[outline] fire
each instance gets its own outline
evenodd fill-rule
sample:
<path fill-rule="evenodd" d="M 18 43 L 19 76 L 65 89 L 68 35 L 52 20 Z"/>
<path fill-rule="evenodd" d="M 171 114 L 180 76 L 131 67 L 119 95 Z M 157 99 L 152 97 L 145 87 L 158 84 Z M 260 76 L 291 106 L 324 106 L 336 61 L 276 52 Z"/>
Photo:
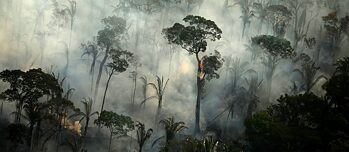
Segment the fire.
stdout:
<path fill-rule="evenodd" d="M 71 130 L 81 136 L 81 127 L 82 127 L 79 121 L 75 121 L 73 122 L 65 117 L 61 118 L 61 125 L 65 128 Z"/>

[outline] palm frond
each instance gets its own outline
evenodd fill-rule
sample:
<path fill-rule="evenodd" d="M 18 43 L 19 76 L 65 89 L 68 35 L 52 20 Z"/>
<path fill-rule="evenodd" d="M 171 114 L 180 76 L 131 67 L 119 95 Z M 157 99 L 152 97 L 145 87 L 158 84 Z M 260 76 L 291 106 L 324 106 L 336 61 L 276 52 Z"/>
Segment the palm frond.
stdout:
<path fill-rule="evenodd" d="M 151 147 L 155 147 L 153 146 L 160 140 L 166 137 L 164 136 L 162 136 L 160 137 L 155 140 L 153 141 L 155 142 L 153 142 Z"/>
<path fill-rule="evenodd" d="M 146 101 L 151 99 L 158 98 L 157 96 L 153 96 L 149 97 L 142 101 L 140 105 L 146 104 L 145 103 Z"/>

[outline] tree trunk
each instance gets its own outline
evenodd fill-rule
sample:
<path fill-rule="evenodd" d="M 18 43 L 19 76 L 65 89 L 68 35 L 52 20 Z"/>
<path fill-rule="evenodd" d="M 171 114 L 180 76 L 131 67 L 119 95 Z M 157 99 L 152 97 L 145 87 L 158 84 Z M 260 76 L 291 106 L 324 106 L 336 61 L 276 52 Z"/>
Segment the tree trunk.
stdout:
<path fill-rule="evenodd" d="M 139 152 L 143 152 L 142 151 L 143 144 L 139 144 Z"/>
<path fill-rule="evenodd" d="M 34 148 L 33 143 L 34 137 L 33 136 L 34 126 L 34 122 L 31 122 L 30 124 L 29 137 L 30 139 L 28 141 L 28 145 L 30 148 L 30 152 L 34 151 L 33 150 L 33 146 Z"/>
<path fill-rule="evenodd" d="M 112 138 L 112 132 L 110 135 L 109 141 L 108 152 L 112 151 L 111 150 L 111 146 Z"/>
<path fill-rule="evenodd" d="M 84 132 L 84 137 L 86 137 L 89 123 L 89 116 L 86 116 L 86 122 Z"/>
<path fill-rule="evenodd" d="M 267 97 L 266 98 L 269 103 L 270 99 L 272 86 L 272 82 L 273 76 L 276 66 L 276 65 L 275 61 L 269 61 L 270 63 L 270 64 L 268 68 L 269 68 L 266 74 L 267 86 L 266 91 L 268 92 L 266 93 Z M 272 59 L 268 59 L 270 60 Z"/>
<path fill-rule="evenodd" d="M 100 113 L 102 113 L 104 106 L 106 96 L 109 84 L 111 78 L 114 72 L 112 71 L 109 75 L 106 86 L 103 97 L 101 110 Z"/>
<path fill-rule="evenodd" d="M 74 19 L 75 18 L 71 17 L 70 31 L 69 38 L 69 42 L 66 54 L 66 65 L 65 70 L 64 72 L 66 76 L 68 73 L 69 66 L 70 62 L 70 54 L 69 54 L 71 47 L 71 40 L 73 27 Z"/>
<path fill-rule="evenodd" d="M 159 97 L 157 112 L 156 113 L 155 120 L 155 124 L 158 124 L 159 122 L 160 117 L 162 108 L 162 96 Z"/>
<path fill-rule="evenodd" d="M 3 112 L 3 101 L 2 100 L 1 105 L 0 114 L 2 118 L 3 114 L 2 116 Z"/>
<path fill-rule="evenodd" d="M 135 104 L 135 99 L 137 84 L 137 78 L 138 72 L 137 74 L 138 69 L 136 64 L 135 69 L 135 74 L 133 79 L 134 85 L 132 97 L 132 104 L 133 108 Z"/>
<path fill-rule="evenodd" d="M 198 65 L 197 82 L 197 97 L 195 113 L 195 127 L 194 134 L 197 135 L 201 132 L 200 129 L 200 106 L 201 94 L 202 90 L 201 92 L 202 87 L 201 84 L 202 79 L 201 81 L 200 75 L 202 71 L 201 61 L 200 60 L 198 56 L 198 53 L 196 53 L 196 57 Z"/>
<path fill-rule="evenodd" d="M 90 87 L 91 91 L 91 95 L 93 91 L 94 74 L 94 72 L 96 60 L 97 57 L 93 57 L 93 61 L 92 61 L 90 69 L 91 81 L 91 89 Z"/>
<path fill-rule="evenodd" d="M 96 84 L 95 89 L 94 96 L 94 100 L 95 102 L 98 95 L 98 89 L 100 82 L 101 77 L 103 70 L 103 68 L 105 64 L 108 57 L 109 49 L 109 45 L 106 49 L 104 58 L 103 59 L 100 64 L 99 68 L 99 72 L 98 72 Z"/>
<path fill-rule="evenodd" d="M 17 111 L 15 115 L 15 121 L 13 122 L 18 123 L 22 122 L 21 121 L 21 115 L 22 107 L 21 109 L 22 105 L 16 105 L 16 111 Z M 19 102 L 18 104 L 20 104 Z"/>

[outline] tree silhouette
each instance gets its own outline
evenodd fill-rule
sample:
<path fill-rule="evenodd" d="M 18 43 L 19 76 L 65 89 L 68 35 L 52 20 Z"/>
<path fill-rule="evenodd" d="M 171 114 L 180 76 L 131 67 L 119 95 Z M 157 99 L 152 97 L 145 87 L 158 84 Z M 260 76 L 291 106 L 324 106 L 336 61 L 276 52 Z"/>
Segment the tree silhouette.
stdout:
<path fill-rule="evenodd" d="M 133 54 L 127 51 L 111 50 L 110 55 L 112 61 L 111 62 L 107 64 L 107 67 L 108 77 L 105 90 L 103 97 L 101 111 L 102 113 L 104 106 L 105 100 L 108 88 L 111 78 L 114 74 L 118 74 L 123 72 L 126 71 L 129 66 L 129 64 L 133 57 Z"/>
<path fill-rule="evenodd" d="M 318 75 L 318 71 L 320 68 L 315 65 L 315 63 L 308 55 L 304 54 L 300 54 L 300 55 L 297 60 L 300 64 L 300 68 L 297 68 L 292 71 L 298 73 L 301 77 L 303 81 L 303 84 L 301 84 L 300 89 L 304 90 L 308 93 L 319 80 L 323 79 L 327 80 L 327 78 L 323 75 Z"/>
<path fill-rule="evenodd" d="M 94 97 L 97 98 L 100 81 L 104 67 L 110 54 L 111 50 L 117 50 L 121 49 L 120 44 L 122 37 L 126 30 L 126 21 L 123 19 L 119 17 L 114 16 L 110 16 L 110 17 L 105 18 L 101 21 L 104 25 L 104 29 L 98 31 L 97 40 L 97 44 L 103 51 L 104 56 L 100 63 L 95 87 Z"/>
<path fill-rule="evenodd" d="M 266 88 L 267 88 L 266 92 L 267 100 L 269 100 L 272 82 L 273 75 L 276 68 L 278 64 L 281 59 L 286 59 L 291 58 L 296 55 L 295 54 L 294 50 L 291 46 L 289 41 L 283 38 L 280 38 L 268 35 L 261 35 L 252 38 L 252 43 L 259 46 L 263 49 L 265 55 L 262 59 L 262 64 L 267 67 L 268 67 L 268 69 L 266 73 Z"/>
<path fill-rule="evenodd" d="M 77 9 L 76 6 L 77 4 L 75 0 L 67 0 L 68 4 L 69 5 L 63 4 L 60 6 L 58 2 L 54 1 L 54 15 L 57 19 L 59 23 L 59 19 L 60 20 L 64 21 L 59 24 L 63 25 L 68 21 L 70 22 L 70 26 L 69 40 L 68 47 L 66 51 L 66 65 L 64 71 L 65 75 L 67 74 L 70 62 L 70 56 L 71 42 L 72 34 L 74 23 L 76 13 Z"/>
<path fill-rule="evenodd" d="M 272 25 L 272 30 L 273 28 L 274 34 L 278 37 L 284 37 L 288 23 L 291 19 L 292 14 L 288 9 L 286 6 L 280 5 L 271 5 L 267 7 L 266 8 L 266 18 L 268 22 Z"/>
<path fill-rule="evenodd" d="M 177 133 L 182 131 L 188 128 L 185 125 L 185 123 L 181 121 L 179 122 L 175 122 L 174 118 L 172 117 L 166 119 L 160 120 L 160 124 L 162 124 L 166 132 L 165 136 L 161 137 L 157 139 L 153 142 L 153 147 L 157 142 L 158 141 L 164 137 L 166 138 L 166 145 L 167 145 L 174 139 Z M 166 147 L 168 146 L 164 146 Z"/>
<path fill-rule="evenodd" d="M 136 132 L 137 130 L 137 139 L 139 146 L 139 152 L 142 152 L 142 149 L 145 143 L 150 137 L 152 135 L 153 131 L 151 128 L 147 130 L 146 131 L 145 126 L 144 124 L 140 122 L 136 122 L 136 125 L 135 125 L 137 129 Z"/>
<path fill-rule="evenodd" d="M 10 88 L 1 93 L 1 97 L 11 102 L 16 102 L 15 122 L 18 123 L 21 121 L 20 116 L 22 112 L 23 106 L 27 104 L 37 103 L 40 98 L 46 95 L 55 96 L 61 94 L 62 90 L 56 78 L 49 74 L 44 73 L 41 69 L 32 69 L 26 72 L 19 70 L 5 70 L 0 73 L 0 78 L 1 80 L 10 84 Z"/>
<path fill-rule="evenodd" d="M 96 111 L 93 112 L 92 108 L 93 102 L 94 101 L 90 98 L 84 98 L 81 102 L 83 105 L 83 110 L 85 111 L 80 111 L 75 114 L 77 116 L 81 116 L 80 121 L 78 122 L 80 122 L 85 119 L 85 124 L 84 129 L 83 136 L 86 137 L 88 130 L 89 123 L 92 116 L 100 114 Z"/>
<path fill-rule="evenodd" d="M 207 45 L 207 40 L 213 41 L 220 40 L 222 32 L 220 28 L 212 21 L 199 16 L 188 15 L 182 20 L 190 25 L 185 26 L 179 23 L 176 23 L 171 27 L 163 29 L 163 33 L 165 37 L 171 44 L 175 44 L 180 46 L 184 49 L 190 54 L 194 54 L 197 62 L 197 97 L 195 115 L 195 134 L 200 133 L 200 107 L 201 95 L 204 85 L 206 76 L 208 81 L 212 78 L 218 78 L 219 76 L 215 71 L 219 69 L 223 65 L 220 61 L 220 56 L 218 52 L 215 53 L 215 56 L 208 56 L 200 57 L 201 53 L 206 51 Z"/>
<path fill-rule="evenodd" d="M 110 135 L 109 141 L 108 152 L 112 151 L 111 150 L 111 145 L 112 139 L 114 135 L 124 136 L 127 135 L 127 132 L 132 131 L 134 128 L 134 123 L 130 117 L 122 115 L 109 111 L 102 111 L 99 116 L 94 122 L 97 125 L 101 127 L 105 127 L 109 129 Z"/>
<path fill-rule="evenodd" d="M 141 79 L 143 84 L 142 83 L 142 87 L 143 101 L 144 101 L 148 100 L 147 96 L 148 84 L 149 84 L 148 81 L 147 77 L 144 75 L 139 78 Z M 145 101 L 143 105 L 144 105 L 145 108 Z"/>
<path fill-rule="evenodd" d="M 324 48 L 329 51 L 330 55 L 332 56 L 336 55 L 335 54 L 343 43 L 343 41 L 346 33 L 348 37 L 349 29 L 349 16 L 347 16 L 340 18 L 337 16 L 337 12 L 331 12 L 333 13 L 329 13 L 327 16 L 323 16 L 322 19 L 324 23 L 324 27 L 326 31 L 326 39 L 324 44 Z"/>
<path fill-rule="evenodd" d="M 134 85 L 133 86 L 133 91 L 131 97 L 132 106 L 136 105 L 135 104 L 136 93 L 137 87 L 137 80 L 139 76 L 139 73 L 138 68 L 142 66 L 142 65 L 139 60 L 140 60 L 138 56 L 134 56 L 131 60 L 130 62 L 131 64 L 134 68 L 134 69 L 131 73 L 130 71 L 130 76 L 129 76 L 132 80 Z"/>
<path fill-rule="evenodd" d="M 153 87 L 156 91 L 156 95 L 154 96 L 149 97 L 145 99 L 145 100 L 141 102 L 141 105 L 145 104 L 146 102 L 147 101 L 151 99 L 156 98 L 158 99 L 158 106 L 155 118 L 155 122 L 159 122 L 158 121 L 161 115 L 163 96 L 165 92 L 169 79 L 166 80 L 166 82 L 164 82 L 164 78 L 163 77 L 161 78 L 158 76 L 156 76 L 157 84 L 151 83 L 146 84 L 149 85 Z"/>
<path fill-rule="evenodd" d="M 294 39 L 294 43 L 293 47 L 296 49 L 300 41 L 307 36 L 310 26 L 310 25 L 314 18 L 315 20 L 315 16 L 308 16 L 310 19 L 307 20 L 307 6 L 313 5 L 311 4 L 314 3 L 309 0 L 292 0 L 294 1 L 287 0 L 283 0 L 287 5 L 292 14 L 293 18 L 292 20 L 293 20 Z"/>
<path fill-rule="evenodd" d="M 98 57 L 99 56 L 101 51 L 97 44 L 98 43 L 94 40 L 95 41 L 89 41 L 85 44 L 81 44 L 81 47 L 84 51 L 81 57 L 85 56 L 86 55 L 92 58 L 91 64 L 90 67 L 89 73 L 91 76 L 91 94 L 93 91 L 94 75 L 95 72 L 94 72 L 96 64 Z"/>
<path fill-rule="evenodd" d="M 242 38 L 243 38 L 246 32 L 250 26 L 251 20 L 253 16 L 254 18 L 254 14 L 252 9 L 252 5 L 251 1 L 247 0 L 240 0 L 235 4 L 238 4 L 240 6 L 242 15 L 240 17 L 242 21 L 243 25 L 242 34 Z"/>

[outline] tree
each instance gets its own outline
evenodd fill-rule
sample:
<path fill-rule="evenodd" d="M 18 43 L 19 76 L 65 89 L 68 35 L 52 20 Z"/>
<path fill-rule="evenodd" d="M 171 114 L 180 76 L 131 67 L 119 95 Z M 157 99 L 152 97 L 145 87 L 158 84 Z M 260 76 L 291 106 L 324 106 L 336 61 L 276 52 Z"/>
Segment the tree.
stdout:
<path fill-rule="evenodd" d="M 93 112 L 92 108 L 93 100 L 91 98 L 87 98 L 87 100 L 85 97 L 85 99 L 80 102 L 84 105 L 83 106 L 84 112 L 81 111 L 76 114 L 77 116 L 81 116 L 80 121 L 81 122 L 84 118 L 85 120 L 85 127 L 83 135 L 84 136 L 86 137 L 89 124 L 89 122 L 92 116 L 100 114 L 96 111 Z"/>
<path fill-rule="evenodd" d="M 260 2 L 255 2 L 251 5 L 253 5 L 253 11 L 258 19 L 259 19 L 259 28 L 258 26 L 259 33 L 261 33 L 263 28 L 263 24 L 264 24 L 266 20 L 267 12 L 265 8 L 266 8 L 268 4 L 266 4 L 266 1 L 262 1 Z"/>
<path fill-rule="evenodd" d="M 129 66 L 129 64 L 133 57 L 133 55 L 131 52 L 125 51 L 115 50 L 111 50 L 110 55 L 112 61 L 109 63 L 107 65 L 108 78 L 105 90 L 103 97 L 102 103 L 101 112 L 103 111 L 106 95 L 110 80 L 111 80 L 111 78 L 114 74 L 118 74 L 123 72 L 126 71 Z"/>
<path fill-rule="evenodd" d="M 327 80 L 327 78 L 323 75 L 317 75 L 318 71 L 320 68 L 316 66 L 314 61 L 307 55 L 302 53 L 296 60 L 296 62 L 300 63 L 300 68 L 297 68 L 292 71 L 298 73 L 301 77 L 303 81 L 303 82 L 300 87 L 301 90 L 305 90 L 308 93 L 319 80 L 323 79 Z"/>
<path fill-rule="evenodd" d="M 161 78 L 158 76 L 156 76 L 157 82 L 157 84 L 151 83 L 146 84 L 149 85 L 153 87 L 156 91 L 156 95 L 154 96 L 149 97 L 142 101 L 141 105 L 145 104 L 147 100 L 154 99 L 152 98 L 157 98 L 158 100 L 158 106 L 155 118 L 155 122 L 159 122 L 158 121 L 161 115 L 163 96 L 165 92 L 169 79 L 165 80 L 167 81 L 165 83 L 163 77 Z"/>
<path fill-rule="evenodd" d="M 10 84 L 10 87 L 1 93 L 1 97 L 11 102 L 16 102 L 15 123 L 20 123 L 20 116 L 24 105 L 36 104 L 40 98 L 46 95 L 56 96 L 62 93 L 62 89 L 59 84 L 56 78 L 49 74 L 45 73 L 40 69 L 32 69 L 26 72 L 19 70 L 5 70 L 0 73 L 0 78 L 1 80 Z"/>
<path fill-rule="evenodd" d="M 39 136 L 38 132 L 40 131 L 41 123 L 43 120 L 48 118 L 49 116 L 43 111 L 46 110 L 48 107 L 49 106 L 45 103 L 31 102 L 33 103 L 27 103 L 23 106 L 24 112 L 24 114 L 20 114 L 20 116 L 29 122 L 29 126 L 28 135 L 28 142 L 27 142 L 30 147 L 31 151 L 36 147 L 38 146 L 38 142 Z M 36 131 L 36 135 L 35 133 Z"/>
<path fill-rule="evenodd" d="M 260 46 L 263 50 L 265 55 L 262 59 L 262 64 L 269 68 L 268 69 L 266 73 L 266 85 L 267 91 L 266 89 L 267 95 L 267 101 L 268 99 L 269 101 L 272 82 L 273 75 L 276 68 L 278 64 L 281 59 L 286 59 L 291 58 L 296 55 L 295 54 L 294 50 L 291 46 L 290 42 L 284 38 L 280 38 L 268 35 L 261 35 L 252 38 L 252 44 Z"/>
<path fill-rule="evenodd" d="M 308 17 L 311 18 L 307 20 L 307 6 L 312 5 L 310 4 L 314 3 L 308 0 L 295 0 L 291 1 L 287 0 L 283 0 L 287 5 L 292 14 L 293 18 L 293 26 L 294 34 L 294 43 L 293 47 L 296 49 L 298 45 L 298 44 L 302 39 L 306 37 L 310 26 L 310 24 L 315 17 Z"/>
<path fill-rule="evenodd" d="M 289 95 L 282 96 L 277 100 L 278 104 L 273 105 L 266 111 L 258 112 L 251 118 L 246 120 L 246 135 L 251 144 L 252 151 L 307 151 L 317 149 L 321 149 L 321 129 L 321 117 L 326 106 L 326 102 L 320 98 L 311 93 L 302 94 L 293 96 L 287 96 Z"/>
<path fill-rule="evenodd" d="M 349 132 L 346 128 L 348 127 L 349 113 L 348 114 L 349 106 L 349 99 L 347 91 L 349 84 L 349 58 L 346 57 L 339 60 L 335 63 L 336 69 L 332 77 L 322 86 L 326 92 L 325 97 L 319 97 L 310 92 L 291 96 L 286 94 L 278 99 L 276 104 L 270 106 L 267 110 L 259 112 L 252 116 L 252 118 L 245 120 L 246 130 L 245 133 L 250 144 L 251 151 L 336 151 L 346 150 L 348 147 L 348 138 Z"/>
<path fill-rule="evenodd" d="M 329 13 L 327 16 L 323 16 L 322 19 L 324 23 L 324 27 L 326 31 L 326 39 L 324 44 L 324 48 L 329 51 L 330 55 L 333 56 L 335 55 L 335 51 L 339 51 L 338 50 L 343 43 L 343 40 L 346 33 L 348 36 L 349 22 L 349 16 L 347 16 L 340 18 L 337 16 L 337 12 L 331 12 L 333 13 Z"/>
<path fill-rule="evenodd" d="M 67 59 L 67 61 L 65 69 L 65 73 L 67 74 L 69 66 L 69 52 L 71 48 L 71 41 L 73 28 L 75 15 L 76 13 L 76 1 L 72 0 L 68 0 L 69 4 L 69 6 L 65 5 L 64 4 L 65 9 L 64 9 L 65 11 L 68 15 L 70 19 L 70 27 L 69 42 L 68 49 L 66 53 Z"/>
<path fill-rule="evenodd" d="M 108 150 L 110 152 L 111 150 L 111 144 L 113 136 L 117 135 L 122 136 L 128 135 L 127 134 L 127 132 L 132 131 L 134 128 L 134 123 L 130 117 L 122 115 L 123 114 L 120 115 L 111 111 L 103 111 L 99 114 L 101 115 L 93 122 L 97 125 L 101 127 L 105 127 L 109 129 L 110 134 Z"/>
<path fill-rule="evenodd" d="M 54 1 L 54 8 L 55 6 L 54 12 L 54 16 L 58 18 L 56 19 L 63 19 L 63 24 L 69 20 L 70 24 L 70 28 L 69 41 L 68 48 L 66 51 L 66 60 L 67 58 L 66 64 L 65 71 L 64 69 L 65 74 L 67 74 L 69 66 L 70 61 L 69 56 L 69 52 L 71 48 L 71 40 L 73 28 L 76 11 L 77 10 L 76 7 L 77 4 L 75 0 L 67 0 L 69 5 L 63 4 L 61 9 L 58 3 L 59 2 Z"/>
<path fill-rule="evenodd" d="M 101 51 L 97 44 L 98 43 L 94 40 L 95 41 L 89 41 L 85 44 L 81 44 L 81 47 L 84 51 L 81 57 L 82 57 L 86 55 L 92 58 L 91 64 L 90 67 L 89 73 L 91 76 L 91 94 L 93 91 L 94 76 L 94 72 L 96 64 L 98 57 L 99 56 Z"/>
<path fill-rule="evenodd" d="M 143 84 L 142 83 L 142 87 L 143 101 L 144 101 L 148 100 L 147 96 L 148 84 L 149 84 L 148 81 L 147 77 L 144 75 L 139 78 L 141 79 Z M 145 108 L 145 101 L 143 105 L 144 105 Z"/>
<path fill-rule="evenodd" d="M 273 28 L 274 34 L 278 37 L 284 37 L 288 23 L 291 19 L 292 14 L 291 13 L 288 9 L 288 8 L 282 5 L 271 5 L 267 7 L 266 8 L 266 18 L 268 22 L 272 25 L 272 30 Z"/>
<path fill-rule="evenodd" d="M 145 125 L 143 123 L 139 122 L 137 122 L 135 126 L 136 126 L 137 130 L 137 139 L 139 146 L 139 152 L 142 152 L 142 149 L 146 141 L 149 139 L 153 132 L 153 128 L 152 130 L 151 128 L 147 130 L 145 129 Z"/>
<path fill-rule="evenodd" d="M 123 19 L 119 17 L 114 16 L 110 16 L 110 17 L 105 18 L 101 21 L 104 25 L 104 29 L 98 31 L 97 40 L 97 44 L 103 51 L 104 56 L 100 63 L 95 88 L 94 97 L 97 98 L 98 94 L 98 90 L 102 73 L 106 62 L 109 57 L 111 51 L 114 50 L 121 50 L 120 45 L 122 37 L 126 30 L 126 21 Z"/>
<path fill-rule="evenodd" d="M 206 51 L 207 45 L 207 40 L 213 41 L 220 40 L 222 32 L 220 28 L 212 21 L 199 16 L 188 15 L 182 20 L 190 25 L 183 25 L 179 23 L 176 23 L 171 27 L 163 29 L 163 33 L 170 44 L 175 44 L 180 46 L 190 54 L 194 54 L 197 62 L 197 97 L 195 115 L 195 134 L 200 133 L 200 108 L 201 94 L 204 86 L 203 86 L 205 79 L 209 80 L 212 78 L 219 78 L 219 76 L 216 72 L 222 65 L 220 58 L 219 52 L 216 51 L 216 54 L 213 56 L 209 56 L 199 57 L 200 54 Z"/>
<path fill-rule="evenodd" d="M 254 15 L 252 9 L 252 5 L 251 1 L 247 0 L 240 0 L 236 3 L 241 6 L 241 11 L 242 15 L 240 17 L 242 21 L 243 24 L 242 37 L 243 38 L 246 32 L 245 31 L 250 27 L 251 19 L 251 18 L 255 16 Z"/>
<path fill-rule="evenodd" d="M 139 58 L 138 56 L 134 56 L 131 61 L 130 60 L 132 66 L 134 67 L 134 71 L 130 72 L 131 73 L 129 77 L 132 79 L 134 85 L 133 86 L 133 90 L 131 98 L 132 105 L 134 106 L 135 102 L 136 94 L 137 85 L 137 81 L 139 73 L 138 71 L 138 67 L 140 67 L 143 65 L 139 62 Z"/>
<path fill-rule="evenodd" d="M 160 121 L 159 123 L 162 124 L 165 130 L 166 131 L 165 136 L 159 138 L 154 141 L 153 144 L 153 146 L 156 142 L 164 137 L 166 138 L 166 144 L 167 145 L 173 140 L 174 140 L 177 133 L 184 130 L 185 129 L 187 129 L 184 122 L 180 121 L 181 122 L 175 122 L 174 118 L 172 117 L 169 118 L 161 120 Z"/>

